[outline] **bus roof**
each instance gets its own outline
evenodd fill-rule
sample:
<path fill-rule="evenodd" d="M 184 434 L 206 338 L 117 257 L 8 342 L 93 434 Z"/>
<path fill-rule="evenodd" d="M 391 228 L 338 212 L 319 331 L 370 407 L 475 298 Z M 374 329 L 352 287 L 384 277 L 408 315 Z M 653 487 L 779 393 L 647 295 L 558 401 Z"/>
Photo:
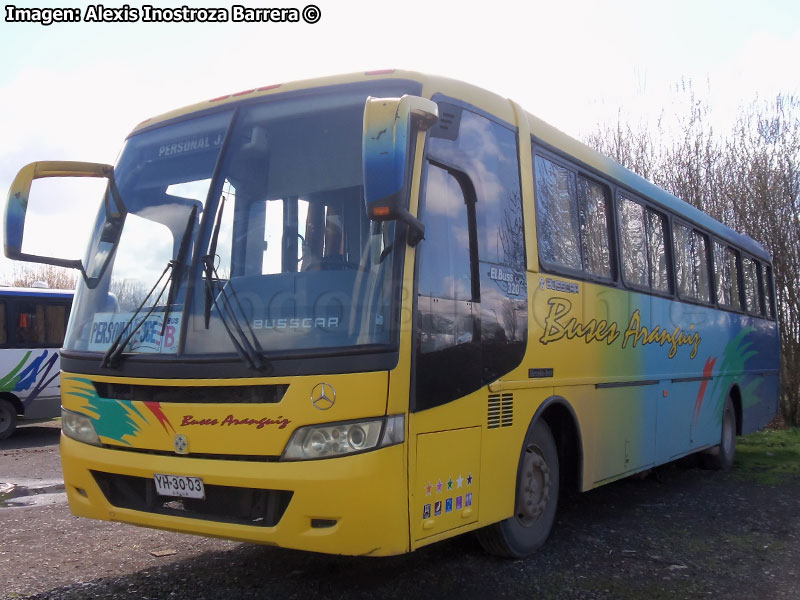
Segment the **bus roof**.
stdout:
<path fill-rule="evenodd" d="M 384 70 L 349 74 L 263 86 L 225 95 L 178 109 L 146 120 L 135 127 L 131 135 L 176 119 L 199 113 L 218 110 L 224 106 L 280 94 L 330 86 L 379 80 L 404 80 L 422 85 L 422 96 L 429 98 L 439 94 L 466 102 L 514 125 L 518 120 L 514 102 L 482 88 L 453 79 L 408 71 L 388 69 Z M 763 246 L 748 236 L 737 232 L 686 202 L 662 189 L 614 161 L 531 114 L 524 111 L 531 132 L 534 138 L 557 151 L 564 152 L 631 192 L 737 246 L 762 260 L 770 261 L 770 255 Z"/>
<path fill-rule="evenodd" d="M 71 298 L 74 296 L 74 290 L 39 288 L 6 287 L 2 286 L 0 289 L 0 296 L 36 297 L 41 298 L 56 298 L 60 299 Z"/>

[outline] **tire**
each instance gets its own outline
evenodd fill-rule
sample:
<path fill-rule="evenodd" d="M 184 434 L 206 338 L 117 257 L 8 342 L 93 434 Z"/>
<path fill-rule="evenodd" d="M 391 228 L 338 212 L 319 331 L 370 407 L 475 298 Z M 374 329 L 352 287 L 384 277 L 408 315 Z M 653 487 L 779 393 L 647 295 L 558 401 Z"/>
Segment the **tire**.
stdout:
<path fill-rule="evenodd" d="M 17 422 L 17 414 L 16 409 L 12 403 L 9 400 L 0 398 L 0 440 L 8 438 L 15 430 Z"/>
<path fill-rule="evenodd" d="M 548 537 L 555 520 L 559 493 L 559 463 L 557 449 L 549 427 L 543 420 L 538 420 L 530 427 L 526 436 L 518 466 L 517 485 L 514 515 L 498 523 L 493 524 L 476 532 L 479 541 L 485 550 L 492 554 L 504 557 L 519 558 L 529 555 L 542 546 Z"/>
<path fill-rule="evenodd" d="M 703 456 L 705 466 L 710 469 L 727 471 L 731 469 L 734 463 L 737 425 L 735 412 L 731 398 L 728 396 L 725 401 L 722 414 L 721 433 L 720 444 L 711 450 Z"/>

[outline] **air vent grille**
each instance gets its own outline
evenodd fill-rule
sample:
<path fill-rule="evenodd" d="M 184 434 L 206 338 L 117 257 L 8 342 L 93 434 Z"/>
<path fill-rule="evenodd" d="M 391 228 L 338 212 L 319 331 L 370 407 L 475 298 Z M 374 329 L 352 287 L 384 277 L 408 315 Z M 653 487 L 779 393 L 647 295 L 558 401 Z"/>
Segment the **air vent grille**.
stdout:
<path fill-rule="evenodd" d="M 488 404 L 488 428 L 493 429 L 503 427 L 508 427 L 513 425 L 513 394 L 509 393 L 503 394 L 493 394 L 489 395 Z"/>

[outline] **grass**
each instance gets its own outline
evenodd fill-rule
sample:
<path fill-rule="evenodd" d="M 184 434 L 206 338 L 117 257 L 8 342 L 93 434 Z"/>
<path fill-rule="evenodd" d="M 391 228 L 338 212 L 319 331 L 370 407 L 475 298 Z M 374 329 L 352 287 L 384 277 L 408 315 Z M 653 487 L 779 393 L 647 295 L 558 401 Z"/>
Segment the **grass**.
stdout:
<path fill-rule="evenodd" d="M 776 483 L 787 476 L 800 476 L 800 428 L 791 428 L 787 429 L 768 429 L 741 437 L 737 441 L 735 468 L 739 472 L 749 476 L 754 475 L 759 480 L 765 483 Z"/>

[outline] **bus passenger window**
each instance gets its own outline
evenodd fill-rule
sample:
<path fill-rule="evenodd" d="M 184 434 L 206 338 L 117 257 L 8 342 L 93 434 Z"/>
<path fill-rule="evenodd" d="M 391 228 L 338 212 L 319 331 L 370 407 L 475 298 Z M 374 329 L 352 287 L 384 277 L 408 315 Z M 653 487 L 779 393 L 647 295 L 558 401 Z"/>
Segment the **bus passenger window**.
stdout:
<path fill-rule="evenodd" d="M 538 155 L 535 160 L 536 172 L 536 203 L 537 207 L 540 256 L 542 260 L 555 266 L 565 267 L 574 270 L 582 270 L 579 240 L 579 220 L 576 202 L 576 183 L 574 173 Z"/>
<path fill-rule="evenodd" d="M 730 266 L 727 255 L 727 247 L 715 241 L 713 244 L 715 272 L 716 296 L 718 304 L 722 306 L 732 306 L 731 291 L 731 279 Z"/>
<path fill-rule="evenodd" d="M 626 282 L 633 285 L 643 287 L 649 287 L 647 245 L 646 237 L 645 210 L 643 206 L 638 203 L 623 197 L 618 206 L 621 233 L 621 247 L 623 274 Z"/>
<path fill-rule="evenodd" d="M 34 344 L 43 343 L 45 338 L 44 317 L 44 307 L 41 305 L 36 305 L 32 303 L 21 303 L 18 305 L 16 342 L 20 344 Z"/>
<path fill-rule="evenodd" d="M 773 284 L 772 277 L 772 271 L 771 267 L 765 265 L 762 270 L 762 283 L 763 295 L 767 317 L 771 319 L 774 318 L 774 309 L 772 293 L 772 288 Z"/>
<path fill-rule="evenodd" d="M 48 345 L 60 345 L 65 338 L 66 328 L 68 317 L 66 306 L 60 305 L 45 305 L 45 343 Z"/>
<path fill-rule="evenodd" d="M 711 294 L 709 264 L 709 251 L 706 236 L 696 231 L 693 232 L 694 242 L 694 270 L 697 282 L 697 299 L 707 302 L 711 302 Z"/>
<path fill-rule="evenodd" d="M 581 222 L 581 244 L 583 255 L 583 265 L 585 272 L 609 279 L 613 278 L 609 238 L 610 210 L 608 187 L 578 176 L 578 194 Z"/>
<path fill-rule="evenodd" d="M 731 298 L 731 304 L 733 308 L 740 310 L 742 309 L 740 285 L 740 264 L 738 258 L 738 252 L 728 247 L 727 256 L 727 260 L 729 267 L 730 274 Z"/>
<path fill-rule="evenodd" d="M 746 309 L 749 314 L 761 314 L 759 298 L 758 271 L 757 273 L 758 266 L 756 262 L 746 256 L 743 260 L 744 280 L 745 291 Z"/>
<path fill-rule="evenodd" d="M 28 302 L 18 303 L 16 330 L 16 343 L 22 345 L 60 346 L 64 338 L 68 316 L 67 307 L 63 305 L 38 304 Z"/>
<path fill-rule="evenodd" d="M 714 257 L 716 292 L 717 302 L 722 306 L 737 309 L 741 308 L 739 292 L 739 270 L 736 251 L 729 247 L 719 242 L 714 241 Z"/>
<path fill-rule="evenodd" d="M 667 221 L 664 215 L 647 208 L 647 223 L 649 278 L 652 289 L 666 293 L 672 291 L 667 262 L 666 235 Z"/>
<path fill-rule="evenodd" d="M 676 223 L 673 229 L 675 249 L 676 271 L 679 294 L 684 298 L 698 300 L 705 302 L 711 302 L 710 284 L 710 276 L 708 262 L 708 246 L 706 236 L 701 233 L 686 226 Z"/>

